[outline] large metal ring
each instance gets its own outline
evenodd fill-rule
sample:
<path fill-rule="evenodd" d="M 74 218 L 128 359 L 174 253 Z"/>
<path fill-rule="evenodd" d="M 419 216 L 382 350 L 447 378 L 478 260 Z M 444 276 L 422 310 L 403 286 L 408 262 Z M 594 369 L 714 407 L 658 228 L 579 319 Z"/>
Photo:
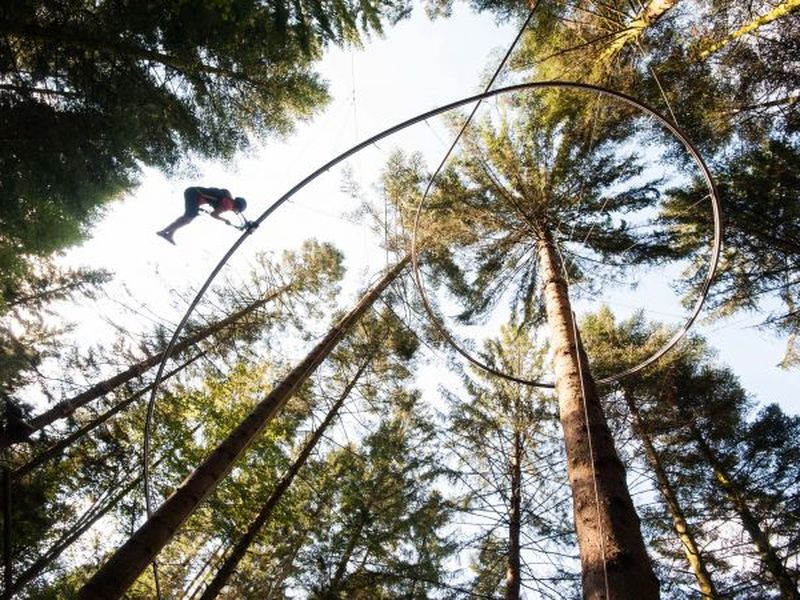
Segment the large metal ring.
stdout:
<path fill-rule="evenodd" d="M 663 346 L 647 359 L 619 373 L 595 381 L 599 384 L 611 383 L 638 372 L 657 361 L 684 337 L 700 313 L 716 271 L 721 250 L 722 228 L 720 200 L 710 172 L 697 149 L 680 128 L 652 108 L 628 95 L 595 85 L 575 82 L 555 81 L 540 81 L 499 88 L 473 97 L 473 101 L 478 101 L 498 95 L 536 89 L 572 89 L 589 91 L 617 99 L 653 117 L 673 134 L 688 151 L 701 171 L 705 180 L 712 206 L 714 229 L 713 241 L 708 271 L 698 299 L 687 321 Z M 535 387 L 554 388 L 554 383 L 531 380 L 504 373 L 479 360 L 468 352 L 455 340 L 433 308 L 424 286 L 420 271 L 417 238 L 420 218 L 433 183 L 444 165 L 444 160 L 431 177 L 427 188 L 417 207 L 412 237 L 412 263 L 414 278 L 426 311 L 434 327 L 455 350 L 472 364 L 494 375 L 510 381 Z"/>

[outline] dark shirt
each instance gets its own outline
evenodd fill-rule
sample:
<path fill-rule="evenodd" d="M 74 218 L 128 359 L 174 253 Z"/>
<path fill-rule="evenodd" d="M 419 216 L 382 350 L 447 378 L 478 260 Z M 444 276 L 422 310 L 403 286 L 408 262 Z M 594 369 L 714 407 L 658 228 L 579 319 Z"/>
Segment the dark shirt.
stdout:
<path fill-rule="evenodd" d="M 216 210 L 233 210 L 233 199 L 229 190 L 222 188 L 213 188 L 195 187 L 196 190 L 200 196 L 200 203 L 208 203 Z"/>

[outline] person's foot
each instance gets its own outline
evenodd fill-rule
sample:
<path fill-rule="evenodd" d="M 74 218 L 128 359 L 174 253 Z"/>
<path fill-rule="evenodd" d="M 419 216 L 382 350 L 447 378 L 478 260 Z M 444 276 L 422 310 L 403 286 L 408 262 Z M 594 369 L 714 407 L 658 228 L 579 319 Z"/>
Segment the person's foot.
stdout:
<path fill-rule="evenodd" d="M 163 230 L 161 231 L 156 232 L 156 234 L 164 239 L 170 243 L 174 245 L 176 245 L 172 237 L 172 233 Z"/>

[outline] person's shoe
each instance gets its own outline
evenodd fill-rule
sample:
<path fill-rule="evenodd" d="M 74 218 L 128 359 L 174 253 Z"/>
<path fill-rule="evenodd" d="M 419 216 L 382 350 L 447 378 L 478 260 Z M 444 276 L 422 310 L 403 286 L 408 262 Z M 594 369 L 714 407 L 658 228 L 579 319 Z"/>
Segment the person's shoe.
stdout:
<path fill-rule="evenodd" d="M 172 237 L 172 233 L 167 232 L 162 230 L 155 233 L 170 243 L 174 245 L 176 245 Z"/>

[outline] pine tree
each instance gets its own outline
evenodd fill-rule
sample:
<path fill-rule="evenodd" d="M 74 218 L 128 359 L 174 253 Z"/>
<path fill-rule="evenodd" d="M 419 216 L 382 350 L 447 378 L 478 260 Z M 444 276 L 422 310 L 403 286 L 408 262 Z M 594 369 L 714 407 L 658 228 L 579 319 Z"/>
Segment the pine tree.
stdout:
<path fill-rule="evenodd" d="M 760 580 L 759 587 L 768 586 L 780 591 L 781 598 L 797 598 L 796 574 L 787 565 L 787 556 L 795 553 L 795 533 L 785 527 L 796 511 L 790 507 L 797 495 L 796 470 L 787 463 L 799 450 L 793 434 L 798 426 L 798 420 L 785 415 L 774 405 L 751 418 L 752 402 L 731 371 L 713 364 L 710 351 L 701 338 L 694 338 L 643 376 L 620 381 L 619 388 L 635 406 L 641 429 L 659 448 L 661 463 L 671 465 L 662 475 L 669 478 L 674 495 L 672 499 L 665 499 L 674 521 L 676 503 L 711 525 L 701 530 L 695 521 L 692 537 L 701 537 L 706 541 L 695 546 L 724 546 L 718 524 L 735 521 L 750 539 L 754 552 L 743 551 L 740 545 L 728 551 L 738 564 L 745 555 L 759 566 L 754 575 Z M 670 334 L 667 329 L 642 323 L 641 318 L 616 326 L 607 313 L 591 328 L 600 347 L 613 348 L 605 365 L 635 361 L 650 346 Z M 744 593 L 754 583 L 735 571 L 741 567 L 728 567 L 729 581 L 716 586 L 718 594 Z M 722 549 L 705 552 L 706 569 L 712 562 L 708 554 L 723 553 Z M 679 531 L 686 553 L 691 550 L 684 535 Z M 767 438 L 764 433 L 773 427 L 773 433 Z"/>
<path fill-rule="evenodd" d="M 471 375 L 463 374 L 464 393 L 447 392 L 451 405 L 448 413 L 449 429 L 445 444 L 454 459 L 450 476 L 457 488 L 464 488 L 463 498 L 457 501 L 466 521 L 474 520 L 476 525 L 467 528 L 462 537 L 477 541 L 478 551 L 472 563 L 477 575 L 471 586 L 474 592 L 494 597 L 501 595 L 510 600 L 521 598 L 521 588 L 546 598 L 558 590 L 567 595 L 575 592 L 576 568 L 561 559 L 575 542 L 566 508 L 569 502 L 562 445 L 558 439 L 557 409 L 553 398 L 540 390 L 504 380 L 474 369 Z M 482 354 L 492 366 L 528 378 L 537 378 L 543 370 L 544 354 L 530 333 L 511 324 L 503 328 L 500 338 L 488 341 Z M 528 565 L 528 560 L 534 561 L 534 567 Z"/>
<path fill-rule="evenodd" d="M 109 560 L 81 590 L 80 597 L 92 597 L 100 593 L 111 597 L 120 597 L 172 537 L 181 524 L 189 517 L 203 498 L 211 492 L 232 467 L 234 462 L 250 443 L 350 330 L 386 287 L 392 283 L 408 264 L 407 258 L 390 269 L 362 299 L 268 395 L 255 406 L 253 410 L 193 472 L 153 515 Z"/>
<path fill-rule="evenodd" d="M 0 294 L 13 294 L 36 260 L 83 240 L 105 204 L 133 188 L 143 165 L 170 171 L 192 156 L 227 160 L 253 140 L 288 132 L 296 119 L 308 118 L 327 101 L 326 87 L 312 68 L 327 45 L 359 44 L 362 36 L 376 33 L 410 13 L 406 0 L 367 0 L 360 2 L 263 2 L 244 0 L 136 3 L 64 1 L 55 5 L 38 0 L 27 0 L 6 6 L 0 16 L 0 137 L 3 141 L 0 168 L 5 200 L 0 208 L 3 237 L 0 246 Z"/>
<path fill-rule="evenodd" d="M 425 262 L 439 265 L 438 273 L 447 276 L 448 291 L 460 298 L 464 308 L 458 318 L 472 323 L 509 297 L 513 314 L 526 324 L 546 318 L 554 360 L 554 368 L 583 570 L 584 594 L 610 594 L 621 598 L 634 593 L 657 598 L 658 586 L 641 535 L 639 524 L 625 481 L 625 470 L 616 453 L 572 316 L 565 271 L 573 282 L 591 273 L 580 269 L 580 259 L 564 265 L 558 251 L 559 225 L 566 222 L 579 244 L 609 269 L 660 257 L 660 249 L 650 243 L 646 234 L 630 229 L 623 219 L 615 223 L 611 217 L 647 206 L 658 194 L 654 187 L 630 183 L 642 170 L 635 157 L 618 152 L 613 139 L 624 134 L 619 121 L 601 122 L 590 135 L 574 108 L 580 101 L 569 94 L 552 94 L 521 102 L 526 111 L 502 116 L 497 127 L 487 124 L 467 139 L 467 147 L 456 166 L 442 177 L 424 219 L 441 227 L 456 221 L 461 224 L 440 239 L 425 238 Z"/>
<path fill-rule="evenodd" d="M 394 406 L 373 432 L 365 437 L 361 444 L 352 443 L 332 452 L 326 460 L 330 474 L 325 485 L 334 489 L 331 505 L 319 516 L 310 538 L 310 544 L 300 553 L 297 577 L 310 598 L 325 599 L 366 598 L 387 599 L 401 597 L 415 599 L 428 598 L 431 590 L 444 582 L 444 559 L 452 552 L 441 531 L 448 519 L 447 505 L 439 492 L 431 489 L 431 485 L 441 471 L 431 440 L 432 434 L 415 392 L 401 392 L 390 401 Z"/>

